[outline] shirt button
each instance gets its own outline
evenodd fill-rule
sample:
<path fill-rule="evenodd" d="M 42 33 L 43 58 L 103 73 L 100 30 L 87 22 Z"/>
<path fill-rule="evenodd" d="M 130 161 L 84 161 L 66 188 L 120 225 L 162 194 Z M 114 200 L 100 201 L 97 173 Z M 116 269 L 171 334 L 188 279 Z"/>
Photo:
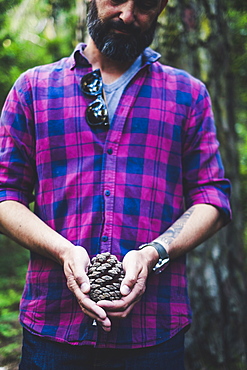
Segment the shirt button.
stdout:
<path fill-rule="evenodd" d="M 106 190 L 105 193 L 106 196 L 110 196 L 110 191 L 108 190 Z"/>
<path fill-rule="evenodd" d="M 111 155 L 113 153 L 113 149 L 111 148 L 110 147 L 107 151 L 107 153 Z"/>
<path fill-rule="evenodd" d="M 104 235 L 103 237 L 102 235 L 102 241 L 104 242 L 108 241 L 108 237 Z"/>

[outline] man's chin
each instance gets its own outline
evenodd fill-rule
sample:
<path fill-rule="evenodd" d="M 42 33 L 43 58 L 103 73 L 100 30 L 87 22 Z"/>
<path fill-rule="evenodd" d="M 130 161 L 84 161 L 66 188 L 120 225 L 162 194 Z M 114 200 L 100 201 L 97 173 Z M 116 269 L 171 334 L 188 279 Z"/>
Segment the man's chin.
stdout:
<path fill-rule="evenodd" d="M 133 35 L 130 36 L 121 34 L 115 34 L 114 41 L 109 42 L 109 40 L 105 41 L 103 44 L 99 45 L 95 44 L 101 53 L 110 59 L 117 61 L 129 62 L 134 61 L 143 51 L 145 49 L 140 47 L 137 42 L 133 43 Z"/>
<path fill-rule="evenodd" d="M 119 56 L 121 55 L 110 55 L 102 54 L 104 55 L 109 59 L 115 62 L 119 62 L 120 64 L 123 63 L 121 64 L 128 63 L 133 63 L 139 55 L 138 55 L 131 57 L 124 57 L 123 55 Z"/>
<path fill-rule="evenodd" d="M 142 52 L 136 53 L 138 52 L 132 53 L 126 52 L 125 50 L 121 50 L 113 52 L 109 52 L 104 50 L 101 50 L 102 54 L 108 58 L 114 61 L 121 62 L 133 62 L 141 53 Z"/>

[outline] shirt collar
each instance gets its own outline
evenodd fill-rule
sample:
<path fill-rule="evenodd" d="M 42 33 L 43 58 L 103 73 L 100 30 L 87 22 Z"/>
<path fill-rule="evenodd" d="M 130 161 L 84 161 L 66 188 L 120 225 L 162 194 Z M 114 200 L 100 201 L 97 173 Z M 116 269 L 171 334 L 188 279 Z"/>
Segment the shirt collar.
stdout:
<path fill-rule="evenodd" d="M 90 64 L 84 54 L 84 50 L 86 46 L 87 45 L 83 43 L 79 43 L 74 50 L 69 59 L 70 67 L 71 70 L 77 66 L 89 66 Z"/>
<path fill-rule="evenodd" d="M 76 46 L 76 47 L 71 55 L 69 59 L 70 64 L 70 68 L 71 70 L 77 66 L 89 66 L 90 64 L 83 52 L 87 44 L 81 43 Z M 151 64 L 157 61 L 161 56 L 158 52 L 157 52 L 148 47 L 143 52 L 143 65 L 146 65 Z"/>
<path fill-rule="evenodd" d="M 155 62 L 160 59 L 161 55 L 157 52 L 148 47 L 148 48 L 145 49 L 143 53 L 143 64 L 151 64 Z"/>

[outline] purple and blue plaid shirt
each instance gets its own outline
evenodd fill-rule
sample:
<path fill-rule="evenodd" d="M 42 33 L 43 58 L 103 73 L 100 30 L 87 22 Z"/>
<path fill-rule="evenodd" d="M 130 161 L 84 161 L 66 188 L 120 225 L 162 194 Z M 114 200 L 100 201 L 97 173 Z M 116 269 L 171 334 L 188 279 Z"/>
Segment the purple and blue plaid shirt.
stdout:
<path fill-rule="evenodd" d="M 143 55 L 143 65 L 124 92 L 117 109 L 110 129 L 90 128 L 85 119 L 85 111 L 91 99 L 82 95 L 80 88 L 80 79 L 93 68 L 84 57 L 82 43 L 76 49 L 72 56 L 52 64 L 35 68 L 24 73 L 17 81 L 6 100 L 1 119 L 0 188 L 0 201 L 15 200 L 27 205 L 35 199 L 35 213 L 45 222 L 74 244 L 84 246 L 91 257 L 100 252 L 109 251 L 121 260 L 128 251 L 154 239 L 162 233 L 184 212 L 184 208 L 200 203 L 209 203 L 220 209 L 227 223 L 230 217 L 229 195 L 230 189 L 229 181 L 225 178 L 219 153 L 211 107 L 210 99 L 204 85 L 183 71 L 161 65 L 157 60 L 159 55 L 147 48 Z M 137 303 L 128 317 L 122 321 L 114 319 L 112 331 L 108 333 L 92 325 L 92 319 L 82 313 L 76 300 L 67 287 L 62 267 L 54 262 L 32 252 L 20 309 L 20 318 L 22 325 L 32 332 L 57 341 L 75 344 L 91 344 L 99 347 L 134 348 L 158 344 L 170 338 L 191 322 L 191 314 L 187 290 L 185 256 L 171 262 L 170 266 L 160 275 L 150 274 L 146 291 L 141 301 Z"/>

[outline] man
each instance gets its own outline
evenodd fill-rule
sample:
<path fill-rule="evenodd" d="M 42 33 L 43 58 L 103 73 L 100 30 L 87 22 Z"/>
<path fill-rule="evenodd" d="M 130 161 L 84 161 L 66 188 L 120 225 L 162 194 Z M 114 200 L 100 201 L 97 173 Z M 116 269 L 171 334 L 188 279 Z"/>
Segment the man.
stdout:
<path fill-rule="evenodd" d="M 183 369 L 183 349 L 184 333 L 192 322 L 187 292 L 185 265 L 185 254 L 208 238 L 230 220 L 229 194 L 230 190 L 229 180 L 225 179 L 218 148 L 209 96 L 203 84 L 186 73 L 160 64 L 159 55 L 147 47 L 152 41 L 158 16 L 166 5 L 167 0 L 91 0 L 88 18 L 89 41 L 87 46 L 79 44 L 72 56 L 50 65 L 38 67 L 24 73 L 18 80 L 7 98 L 2 114 L 1 124 L 0 219 L 2 231 L 32 252 L 20 309 L 20 320 L 24 328 L 23 351 L 20 369 L 151 369 Z M 99 252 L 110 252 L 123 262 L 125 277 L 121 285 L 122 299 L 115 301 L 102 300 L 96 303 L 89 298 L 90 286 L 87 271 L 91 258 Z M 28 205 L 35 199 L 35 212 L 29 211 Z"/>

